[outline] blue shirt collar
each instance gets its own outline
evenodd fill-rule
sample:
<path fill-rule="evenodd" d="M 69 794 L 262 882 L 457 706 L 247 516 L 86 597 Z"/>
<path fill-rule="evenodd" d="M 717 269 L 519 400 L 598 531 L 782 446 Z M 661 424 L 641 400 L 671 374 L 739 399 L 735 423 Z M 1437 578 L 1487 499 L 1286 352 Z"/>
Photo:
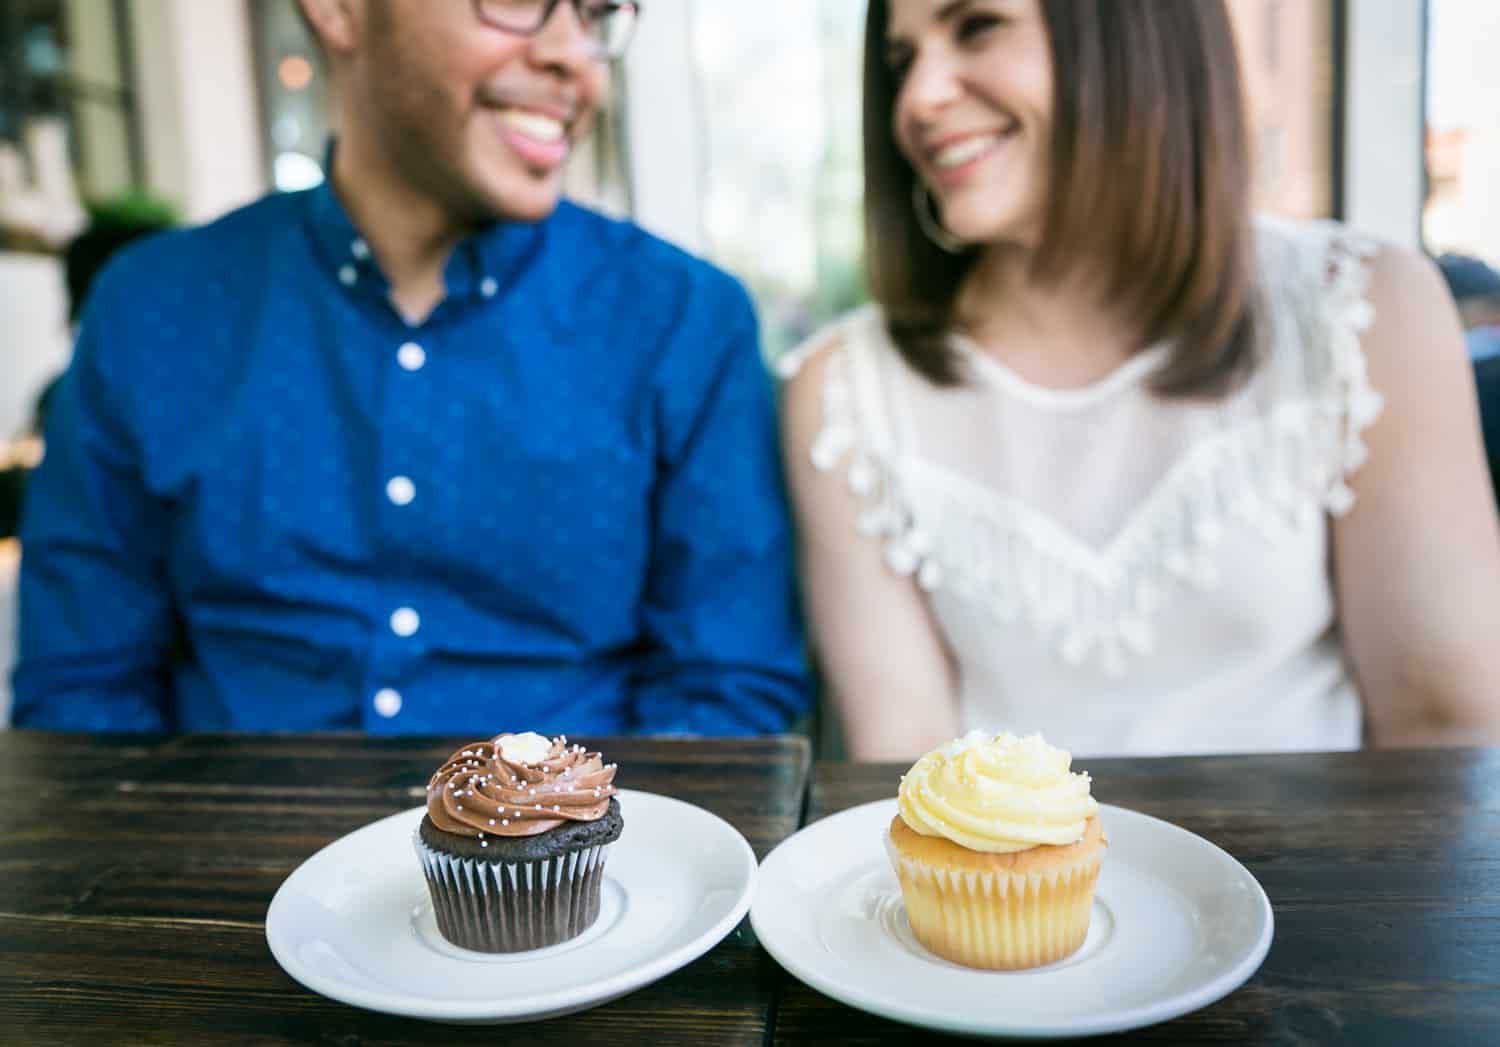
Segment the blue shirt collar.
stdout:
<path fill-rule="evenodd" d="M 448 299 L 494 299 L 502 296 L 524 269 L 524 263 L 539 247 L 548 219 L 538 223 L 528 223 L 496 220 L 468 235 L 456 245 L 445 267 L 444 278 Z M 336 281 L 352 294 L 388 297 L 389 285 L 364 238 L 352 222 L 333 189 L 331 176 L 309 192 L 308 226 L 320 258 Z M 332 172 L 333 147 L 329 146 L 325 170 Z"/>

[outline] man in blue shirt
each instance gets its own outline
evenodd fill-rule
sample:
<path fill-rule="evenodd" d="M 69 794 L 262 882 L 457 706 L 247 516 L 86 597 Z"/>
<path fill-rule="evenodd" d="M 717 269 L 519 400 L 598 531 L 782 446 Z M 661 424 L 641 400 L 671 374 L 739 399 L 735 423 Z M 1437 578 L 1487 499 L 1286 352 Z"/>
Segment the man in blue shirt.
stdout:
<path fill-rule="evenodd" d="M 607 62 L 628 36 L 636 5 L 595 0 L 303 0 L 333 69 L 339 137 L 328 184 L 306 193 L 269 197 L 208 227 L 155 239 L 129 252 L 95 285 L 71 367 L 49 412 L 46 459 L 31 484 L 22 532 L 21 657 L 14 681 L 17 725 L 86 730 L 326 729 L 481 734 L 507 729 L 586 733 L 641 731 L 737 734 L 779 731 L 807 701 L 770 393 L 749 300 L 733 279 L 633 228 L 559 201 L 562 164 L 588 127 L 605 85 Z"/>

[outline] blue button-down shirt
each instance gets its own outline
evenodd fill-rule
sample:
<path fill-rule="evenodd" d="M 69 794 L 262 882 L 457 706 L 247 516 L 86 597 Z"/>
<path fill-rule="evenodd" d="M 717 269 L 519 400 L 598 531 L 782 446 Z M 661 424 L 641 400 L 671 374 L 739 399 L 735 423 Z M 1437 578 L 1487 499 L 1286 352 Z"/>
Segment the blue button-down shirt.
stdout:
<path fill-rule="evenodd" d="M 21 655 L 14 682 L 17 725 L 86 730 L 328 729 L 441 733 L 666 731 L 724 734 L 778 731 L 805 705 L 807 693 L 770 389 L 747 296 L 732 278 L 640 231 L 567 204 L 539 225 L 499 223 L 461 242 L 445 269 L 447 296 L 419 326 L 402 320 L 371 251 L 328 188 L 267 198 L 206 228 L 166 235 L 130 251 L 103 274 L 90 299 L 71 366 L 48 414 L 46 459 L 30 485 L 22 532 Z"/>

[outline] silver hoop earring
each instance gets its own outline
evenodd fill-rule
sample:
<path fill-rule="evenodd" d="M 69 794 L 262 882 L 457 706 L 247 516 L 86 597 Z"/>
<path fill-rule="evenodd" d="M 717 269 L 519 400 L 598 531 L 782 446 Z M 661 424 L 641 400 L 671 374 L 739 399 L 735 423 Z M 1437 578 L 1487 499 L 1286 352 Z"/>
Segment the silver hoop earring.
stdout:
<path fill-rule="evenodd" d="M 913 184 L 913 205 L 919 227 L 926 237 L 942 250 L 951 254 L 960 254 L 969 246 L 948 231 L 936 216 L 931 195 L 923 181 L 918 177 Z"/>

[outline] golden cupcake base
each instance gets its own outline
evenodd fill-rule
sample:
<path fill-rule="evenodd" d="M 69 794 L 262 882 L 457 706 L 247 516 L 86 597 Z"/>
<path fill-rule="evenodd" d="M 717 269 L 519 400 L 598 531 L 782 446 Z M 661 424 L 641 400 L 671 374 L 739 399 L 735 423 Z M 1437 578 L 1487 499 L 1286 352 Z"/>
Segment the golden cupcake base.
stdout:
<path fill-rule="evenodd" d="M 964 966 L 995 970 L 1019 970 L 1061 961 L 1081 947 L 1088 933 L 1094 889 L 1107 845 L 1098 817 L 1089 817 L 1082 840 L 1066 846 L 1042 845 L 1002 855 L 971 851 L 943 838 L 922 836 L 909 828 L 899 815 L 892 820 L 887 840 L 910 925 L 917 940 L 932 953 Z"/>

